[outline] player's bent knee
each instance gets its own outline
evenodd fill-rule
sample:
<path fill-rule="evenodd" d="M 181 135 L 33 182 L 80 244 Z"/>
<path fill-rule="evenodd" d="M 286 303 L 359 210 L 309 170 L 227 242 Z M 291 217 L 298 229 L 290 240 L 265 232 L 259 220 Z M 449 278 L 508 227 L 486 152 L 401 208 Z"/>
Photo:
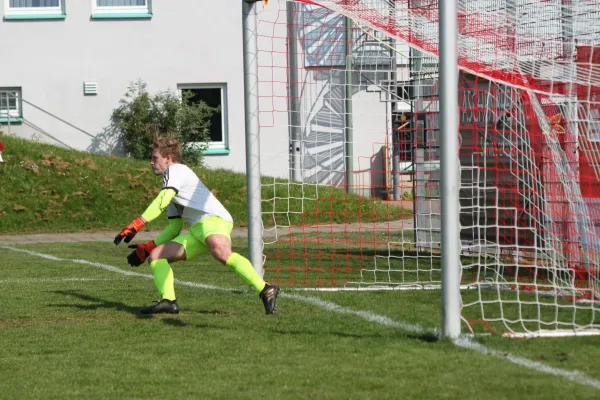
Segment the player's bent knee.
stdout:
<path fill-rule="evenodd" d="M 168 242 L 153 249 L 148 258 L 148 264 L 158 259 L 165 259 L 171 263 L 187 259 L 186 258 L 186 253 L 184 247 L 178 243 L 172 242 Z"/>
<path fill-rule="evenodd" d="M 152 250 L 147 258 L 147 260 L 148 264 L 149 264 L 158 259 L 161 258 L 160 255 L 162 252 L 162 247 L 164 247 L 164 245 L 161 245 Z"/>
<path fill-rule="evenodd" d="M 211 253 L 215 259 L 223 264 L 225 264 L 227 260 L 231 254 L 231 251 L 228 246 L 220 245 L 222 246 L 215 246 L 211 248 Z"/>
<path fill-rule="evenodd" d="M 206 242 L 205 242 L 211 254 L 215 259 L 225 265 L 227 260 L 232 253 L 231 246 L 231 242 L 229 238 L 223 235 L 218 234 L 214 234 L 207 237 Z"/>

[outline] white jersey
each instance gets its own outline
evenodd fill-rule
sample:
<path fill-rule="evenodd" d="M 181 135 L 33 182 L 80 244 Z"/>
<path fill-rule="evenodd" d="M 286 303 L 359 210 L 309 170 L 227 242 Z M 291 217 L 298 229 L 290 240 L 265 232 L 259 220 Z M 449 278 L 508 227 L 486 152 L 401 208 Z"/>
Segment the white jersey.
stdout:
<path fill-rule="evenodd" d="M 173 189 L 177 193 L 167 208 L 167 214 L 169 218 L 174 218 L 181 217 L 191 226 L 203 218 L 211 216 L 216 216 L 233 223 L 233 220 L 230 214 L 225 208 L 201 181 L 195 173 L 190 168 L 183 164 L 173 164 L 167 168 L 163 175 L 163 182 L 162 189 Z"/>

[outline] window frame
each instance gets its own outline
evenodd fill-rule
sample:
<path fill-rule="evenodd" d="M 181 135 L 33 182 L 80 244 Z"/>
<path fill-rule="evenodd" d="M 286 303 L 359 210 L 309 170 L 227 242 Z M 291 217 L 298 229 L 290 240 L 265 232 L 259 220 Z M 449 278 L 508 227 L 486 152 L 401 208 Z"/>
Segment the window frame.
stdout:
<path fill-rule="evenodd" d="M 198 89 L 221 89 L 221 111 L 222 141 L 218 142 L 208 142 L 208 149 L 204 151 L 204 154 L 209 155 L 218 155 L 229 154 L 229 145 L 228 106 L 227 83 L 221 82 L 216 83 L 208 83 L 186 84 L 178 84 L 177 88 L 181 95 L 183 95 L 183 90 Z"/>
<path fill-rule="evenodd" d="M 16 17 L 32 17 L 55 16 L 65 16 L 65 0 L 59 0 L 59 5 L 55 7 L 10 7 L 10 0 L 4 0 L 5 18 Z"/>
<path fill-rule="evenodd" d="M 145 0 L 146 4 L 145 6 L 98 6 L 97 4 L 98 0 L 92 0 L 92 16 L 97 18 L 105 16 L 107 17 L 112 15 L 117 16 L 125 17 L 129 16 L 133 17 L 138 16 L 152 16 L 152 0 Z"/>
<path fill-rule="evenodd" d="M 22 96 L 22 87 L 0 87 L 0 96 L 7 92 L 12 94 L 16 98 L 15 109 L 11 110 L 9 105 L 8 111 L 6 114 L 4 109 L 0 107 L 0 122 L 4 123 L 7 122 L 18 122 L 23 119 Z"/>
<path fill-rule="evenodd" d="M 8 113 L 5 113 L 3 108 L 0 107 L 0 118 L 5 118 L 9 117 L 14 118 L 23 118 L 23 105 L 21 89 L 20 87 L 12 87 L 0 87 L 0 96 L 4 93 L 12 93 L 16 99 L 15 106 L 15 110 L 13 111 L 10 110 L 10 103 L 9 106 Z"/>

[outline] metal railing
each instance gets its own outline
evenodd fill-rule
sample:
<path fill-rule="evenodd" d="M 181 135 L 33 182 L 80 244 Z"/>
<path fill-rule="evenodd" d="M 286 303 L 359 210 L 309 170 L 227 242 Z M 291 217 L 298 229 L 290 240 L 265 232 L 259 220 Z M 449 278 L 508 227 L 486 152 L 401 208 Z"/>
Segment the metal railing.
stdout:
<path fill-rule="evenodd" d="M 62 141 L 34 122 L 23 115 L 23 103 L 49 116 L 53 119 L 62 123 L 80 132 L 94 140 L 99 138 L 94 135 L 47 110 L 23 98 L 19 95 L 15 95 L 15 91 L 2 90 L 0 93 L 0 120 L 2 123 L 0 130 L 2 130 L 2 125 L 6 126 L 7 135 L 12 135 L 14 127 L 24 125 L 30 127 L 40 134 L 44 135 L 65 147 L 73 149 L 73 147 Z"/>

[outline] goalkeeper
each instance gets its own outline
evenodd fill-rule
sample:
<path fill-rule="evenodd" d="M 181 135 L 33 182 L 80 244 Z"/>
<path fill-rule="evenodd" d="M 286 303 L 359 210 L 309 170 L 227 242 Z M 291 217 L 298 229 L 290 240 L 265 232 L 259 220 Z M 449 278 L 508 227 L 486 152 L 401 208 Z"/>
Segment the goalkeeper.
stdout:
<path fill-rule="evenodd" d="M 230 235 L 233 227 L 233 220 L 230 214 L 190 168 L 180 163 L 182 152 L 182 146 L 176 139 L 168 137 L 159 137 L 154 141 L 151 166 L 155 175 L 163 175 L 162 190 L 142 215 L 129 224 L 115 237 L 114 242 L 117 246 L 123 239 L 127 244 L 148 223 L 154 220 L 166 209 L 168 218 L 168 226 L 152 241 L 142 244 L 130 245 L 134 250 L 128 257 L 128 263 L 136 268 L 147 260 L 161 299 L 156 304 L 140 309 L 143 314 L 166 313 L 179 313 L 179 308 L 175 296 L 173 271 L 170 265 L 174 262 L 193 259 L 198 256 L 210 253 L 218 261 L 232 269 L 243 281 L 256 289 L 264 305 L 266 314 L 274 313 L 279 288 L 264 281 L 256 272 L 248 259 L 232 251 Z M 184 221 L 190 226 L 189 233 L 181 235 Z"/>

